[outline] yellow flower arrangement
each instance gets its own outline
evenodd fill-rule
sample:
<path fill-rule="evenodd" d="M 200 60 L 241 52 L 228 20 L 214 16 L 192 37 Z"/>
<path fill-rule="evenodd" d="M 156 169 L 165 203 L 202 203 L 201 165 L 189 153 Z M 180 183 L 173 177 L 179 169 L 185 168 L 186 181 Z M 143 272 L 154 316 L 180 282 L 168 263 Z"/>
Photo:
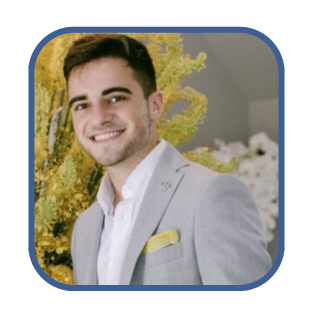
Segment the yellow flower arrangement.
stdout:
<path fill-rule="evenodd" d="M 75 138 L 69 109 L 66 96 L 66 88 L 62 70 L 64 57 L 70 44 L 83 34 L 69 33 L 58 36 L 45 45 L 38 56 L 35 67 L 35 222 L 35 249 L 37 260 L 44 271 L 55 280 L 65 284 L 73 284 L 70 250 L 71 235 L 74 223 L 78 215 L 88 207 L 95 199 L 100 179 L 105 172 L 105 168 L 96 164 L 82 149 Z M 163 91 L 165 108 L 162 116 L 158 123 L 158 133 L 160 138 L 164 138 L 174 146 L 184 143 L 191 139 L 197 131 L 198 126 L 203 120 L 207 110 L 207 101 L 206 97 L 190 87 L 182 87 L 181 82 L 194 72 L 202 70 L 205 66 L 206 55 L 200 52 L 194 60 L 183 52 L 182 38 L 180 34 L 174 33 L 134 33 L 129 35 L 144 42 L 147 46 L 155 65 L 157 77 L 158 88 Z M 184 155 L 191 160 L 198 162 L 220 172 L 232 172 L 236 166 L 236 160 L 231 160 L 229 164 L 222 164 L 217 161 L 208 149 L 203 148 L 200 152 L 189 152 Z M 172 104 L 178 101 L 188 102 L 188 106 L 179 114 L 175 114 L 169 119 L 167 114 Z"/>

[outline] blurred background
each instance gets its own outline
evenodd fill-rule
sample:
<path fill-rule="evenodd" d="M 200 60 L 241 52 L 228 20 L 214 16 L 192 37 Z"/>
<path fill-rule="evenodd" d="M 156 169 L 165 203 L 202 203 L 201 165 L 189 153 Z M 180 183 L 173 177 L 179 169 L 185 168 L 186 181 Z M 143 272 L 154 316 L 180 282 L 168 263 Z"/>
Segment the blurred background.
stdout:
<path fill-rule="evenodd" d="M 206 118 L 193 139 L 187 143 L 177 148 L 183 152 L 202 146 L 213 147 L 215 139 L 221 139 L 228 143 L 240 141 L 247 145 L 250 137 L 260 132 L 265 132 L 270 139 L 278 143 L 278 67 L 275 55 L 265 42 L 250 34 L 236 33 L 184 33 L 183 40 L 185 53 L 189 53 L 193 59 L 203 50 L 207 55 L 206 68 L 198 73 L 192 74 L 183 84 L 189 85 L 208 97 L 208 110 Z M 269 244 L 268 249 L 274 263 L 278 249 L 278 227 L 273 232 L 275 238 Z M 171 112 L 176 113 L 181 105 L 173 105 Z"/>

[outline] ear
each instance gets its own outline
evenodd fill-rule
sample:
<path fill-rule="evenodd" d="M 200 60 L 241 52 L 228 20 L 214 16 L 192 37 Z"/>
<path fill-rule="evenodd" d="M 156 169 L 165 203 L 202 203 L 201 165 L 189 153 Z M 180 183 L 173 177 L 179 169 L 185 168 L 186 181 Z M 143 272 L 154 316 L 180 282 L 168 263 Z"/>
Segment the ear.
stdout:
<path fill-rule="evenodd" d="M 150 115 L 150 119 L 154 121 L 161 117 L 163 110 L 163 95 L 161 91 L 156 91 L 149 96 L 148 100 Z"/>

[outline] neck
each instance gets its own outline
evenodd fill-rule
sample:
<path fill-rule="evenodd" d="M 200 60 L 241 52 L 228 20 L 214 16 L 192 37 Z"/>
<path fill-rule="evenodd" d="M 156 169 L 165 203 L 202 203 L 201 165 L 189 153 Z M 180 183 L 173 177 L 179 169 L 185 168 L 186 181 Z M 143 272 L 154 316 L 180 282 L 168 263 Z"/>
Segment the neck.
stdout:
<path fill-rule="evenodd" d="M 158 141 L 155 142 L 147 146 L 147 147 L 126 160 L 117 164 L 113 166 L 107 167 L 107 172 L 109 176 L 112 183 L 115 194 L 114 207 L 122 200 L 122 188 L 130 174 L 133 172 L 140 163 L 157 145 Z"/>

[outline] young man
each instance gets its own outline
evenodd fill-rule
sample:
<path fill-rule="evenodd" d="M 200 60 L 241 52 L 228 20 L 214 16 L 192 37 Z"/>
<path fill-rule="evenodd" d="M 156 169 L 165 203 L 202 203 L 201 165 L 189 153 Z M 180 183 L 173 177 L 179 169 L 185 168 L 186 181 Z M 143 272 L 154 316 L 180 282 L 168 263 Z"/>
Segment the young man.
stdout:
<path fill-rule="evenodd" d="M 124 284 L 166 285 L 203 284 L 245 284 L 254 282 L 264 276 L 271 267 L 258 211 L 250 193 L 244 185 L 234 177 L 219 174 L 187 160 L 164 140 L 157 140 L 156 122 L 162 113 L 162 93 L 156 89 L 155 71 L 150 57 L 145 47 L 134 39 L 121 35 L 97 35 L 87 35 L 73 44 L 65 59 L 64 70 L 76 136 L 83 147 L 98 163 L 107 167 L 107 172 L 101 183 L 96 202 L 78 218 L 73 232 L 72 249 L 75 283 L 83 285 L 104 284 L 109 285 Z"/>

